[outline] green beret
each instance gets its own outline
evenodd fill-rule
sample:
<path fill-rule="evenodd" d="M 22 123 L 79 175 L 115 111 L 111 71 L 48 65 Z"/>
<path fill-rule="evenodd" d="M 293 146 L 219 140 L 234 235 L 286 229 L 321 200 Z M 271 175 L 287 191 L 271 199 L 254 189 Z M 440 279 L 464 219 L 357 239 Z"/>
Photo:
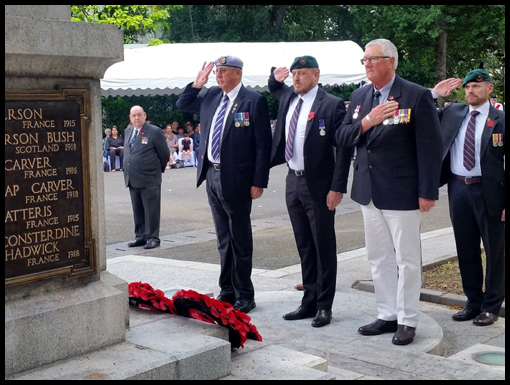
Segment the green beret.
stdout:
<path fill-rule="evenodd" d="M 488 72 L 482 69 L 477 69 L 470 71 L 463 80 L 462 85 L 463 88 L 466 84 L 470 82 L 474 82 L 491 81 L 491 78 Z"/>
<path fill-rule="evenodd" d="M 291 71 L 295 69 L 310 68 L 318 68 L 319 66 L 316 59 L 314 57 L 310 56 L 299 56 L 301 57 L 296 57 L 290 68 L 290 72 Z"/>

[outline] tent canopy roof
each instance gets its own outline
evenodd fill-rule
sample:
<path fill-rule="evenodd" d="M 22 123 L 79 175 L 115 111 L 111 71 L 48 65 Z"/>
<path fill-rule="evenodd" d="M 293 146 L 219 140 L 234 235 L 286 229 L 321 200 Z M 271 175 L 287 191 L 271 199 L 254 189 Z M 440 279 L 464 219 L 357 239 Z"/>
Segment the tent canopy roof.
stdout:
<path fill-rule="evenodd" d="M 351 41 L 332 41 L 328 42 L 286 42 L 264 43 L 201 43 L 167 44 L 151 47 L 131 48 L 125 45 L 124 60 L 109 67 L 101 80 L 102 96 L 161 95 L 180 94 L 187 84 L 194 81 L 204 62 L 214 61 L 221 56 L 233 55 L 239 57 L 244 63 L 242 83 L 247 87 L 260 91 L 267 91 L 267 83 L 271 68 L 284 66 L 288 69 L 296 56 L 311 55 L 317 59 L 321 73 L 320 82 L 324 85 L 340 85 L 367 81 L 364 66 L 359 62 L 363 55 L 362 47 Z M 211 74 L 205 88 L 216 85 L 215 77 Z M 292 84 L 291 76 L 285 81 L 288 85 Z"/>

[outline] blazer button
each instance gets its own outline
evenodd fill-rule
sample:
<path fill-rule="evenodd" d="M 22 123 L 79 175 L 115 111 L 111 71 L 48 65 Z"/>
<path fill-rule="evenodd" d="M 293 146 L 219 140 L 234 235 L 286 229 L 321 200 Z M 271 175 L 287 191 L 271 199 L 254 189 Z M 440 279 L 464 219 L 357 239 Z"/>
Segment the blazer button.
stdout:
<path fill-rule="evenodd" d="M 368 166 L 370 170 L 371 169 L 374 167 L 371 165 Z"/>
<path fill-rule="evenodd" d="M 368 152 L 370 155 L 371 151 L 372 150 L 367 150 L 367 154 Z"/>

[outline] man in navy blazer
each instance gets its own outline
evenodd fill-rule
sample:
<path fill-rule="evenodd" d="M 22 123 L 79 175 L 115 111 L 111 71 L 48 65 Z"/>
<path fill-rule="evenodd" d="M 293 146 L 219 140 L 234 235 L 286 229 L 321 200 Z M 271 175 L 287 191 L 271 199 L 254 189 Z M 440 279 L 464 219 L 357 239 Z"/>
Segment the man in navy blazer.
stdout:
<path fill-rule="evenodd" d="M 274 69 L 269 79 L 268 85 L 271 93 L 280 102 L 271 155 L 271 166 L 287 163 L 289 170 L 286 180 L 286 202 L 300 258 L 304 291 L 300 306 L 296 310 L 282 316 L 286 320 L 297 320 L 313 317 L 312 327 L 322 327 L 329 324 L 332 318 L 332 306 L 336 290 L 337 258 L 335 223 L 335 209 L 340 203 L 347 188 L 348 175 L 351 162 L 352 150 L 336 146 L 335 132 L 339 128 L 345 114 L 345 104 L 343 100 L 324 91 L 319 85 L 320 70 L 317 60 L 311 56 L 296 57 L 289 70 L 284 67 Z M 284 82 L 292 71 L 293 87 L 288 87 Z"/>
<path fill-rule="evenodd" d="M 395 332 L 392 342 L 397 345 L 407 345 L 413 341 L 418 323 L 419 303 L 421 284 L 421 250 L 420 225 L 422 212 L 430 211 L 439 197 L 439 181 L 442 156 L 442 140 L 437 112 L 430 90 L 408 81 L 395 74 L 398 64 L 398 52 L 393 43 L 385 39 L 378 39 L 367 43 L 362 61 L 365 66 L 367 77 L 372 83 L 357 90 L 352 94 L 349 107 L 342 126 L 335 137 L 342 146 L 357 146 L 357 155 L 353 166 L 354 172 L 351 198 L 360 204 L 364 218 L 366 247 L 369 261 L 371 265 L 378 310 L 377 321 L 357 329 L 361 335 L 375 335 Z"/>
<path fill-rule="evenodd" d="M 456 321 L 465 321 L 473 319 L 473 323 L 478 326 L 492 325 L 497 319 L 505 296 L 505 244 L 504 240 L 505 226 L 505 112 L 497 109 L 488 100 L 494 88 L 490 74 L 481 68 L 469 72 L 463 80 L 452 78 L 439 83 L 433 90 L 437 95 L 448 96 L 452 90 L 460 85 L 464 87 L 467 103 L 456 103 L 439 111 L 444 144 L 441 185 L 448 183 L 448 193 L 451 216 L 464 292 L 468 299 L 465 308 L 451 317 Z M 480 242 L 483 242 L 486 258 L 485 290 L 483 289 L 484 279 Z M 469 141 L 474 145 L 474 152 L 469 153 Z"/>
<path fill-rule="evenodd" d="M 146 122 L 146 114 L 141 106 L 133 106 L 130 111 L 130 120 L 132 125 L 126 129 L 124 140 L 124 175 L 125 185 L 129 188 L 134 216 L 135 230 L 135 240 L 128 243 L 128 247 L 136 247 L 144 245 L 144 249 L 151 249 L 160 246 L 159 232 L 160 228 L 162 174 L 165 170 L 170 154 L 164 134 L 160 128 Z"/>
<path fill-rule="evenodd" d="M 255 307 L 254 288 L 251 280 L 253 249 L 253 242 L 250 216 L 253 200 L 260 198 L 268 184 L 271 143 L 271 130 L 267 100 L 258 92 L 245 88 L 242 83 L 243 62 L 235 56 L 223 56 L 215 61 L 203 65 L 194 82 L 187 86 L 175 104 L 178 109 L 189 112 L 199 112 L 202 131 L 199 160 L 197 172 L 197 188 L 206 180 L 208 198 L 216 228 L 218 247 L 221 259 L 221 269 L 219 283 L 221 289 L 218 299 L 233 304 L 235 308 L 247 313 Z M 219 86 L 213 86 L 204 93 L 199 93 L 206 82 L 216 64 L 216 80 Z"/>

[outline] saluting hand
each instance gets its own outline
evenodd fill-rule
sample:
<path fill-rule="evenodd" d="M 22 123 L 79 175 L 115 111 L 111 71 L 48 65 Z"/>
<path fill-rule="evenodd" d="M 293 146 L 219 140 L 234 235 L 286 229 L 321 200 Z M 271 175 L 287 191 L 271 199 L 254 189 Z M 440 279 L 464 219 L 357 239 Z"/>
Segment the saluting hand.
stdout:
<path fill-rule="evenodd" d="M 194 88 L 202 88 L 208 82 L 208 78 L 210 74 L 214 67 L 214 63 L 210 61 L 207 65 L 205 61 L 202 67 L 202 68 L 199 72 L 192 86 Z"/>
<path fill-rule="evenodd" d="M 273 73 L 275 78 L 278 82 L 284 82 L 288 76 L 289 76 L 290 72 L 286 67 L 279 67 L 275 69 Z"/>
<path fill-rule="evenodd" d="M 462 79 L 458 78 L 449 78 L 440 82 L 434 87 L 433 91 L 438 95 L 442 97 L 449 96 L 454 89 L 459 87 L 462 83 Z"/>

